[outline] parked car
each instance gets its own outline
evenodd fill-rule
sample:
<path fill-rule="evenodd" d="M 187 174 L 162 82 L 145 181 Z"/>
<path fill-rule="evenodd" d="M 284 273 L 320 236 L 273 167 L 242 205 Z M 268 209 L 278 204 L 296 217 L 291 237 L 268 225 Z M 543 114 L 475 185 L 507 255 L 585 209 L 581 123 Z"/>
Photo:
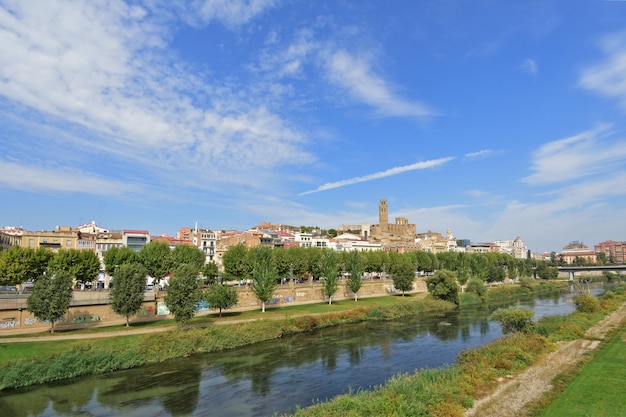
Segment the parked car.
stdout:
<path fill-rule="evenodd" d="M 13 286 L 0 286 L 0 294 L 18 294 L 18 290 L 17 287 Z"/>

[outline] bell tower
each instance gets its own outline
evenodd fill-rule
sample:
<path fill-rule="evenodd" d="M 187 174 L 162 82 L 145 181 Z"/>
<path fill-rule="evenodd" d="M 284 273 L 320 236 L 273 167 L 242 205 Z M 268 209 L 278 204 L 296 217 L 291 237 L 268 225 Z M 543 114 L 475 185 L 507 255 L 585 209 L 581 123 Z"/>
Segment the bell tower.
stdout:
<path fill-rule="evenodd" d="M 379 226 L 381 231 L 388 231 L 388 208 L 387 201 L 386 199 L 382 199 L 381 201 L 380 199 L 379 212 Z"/>

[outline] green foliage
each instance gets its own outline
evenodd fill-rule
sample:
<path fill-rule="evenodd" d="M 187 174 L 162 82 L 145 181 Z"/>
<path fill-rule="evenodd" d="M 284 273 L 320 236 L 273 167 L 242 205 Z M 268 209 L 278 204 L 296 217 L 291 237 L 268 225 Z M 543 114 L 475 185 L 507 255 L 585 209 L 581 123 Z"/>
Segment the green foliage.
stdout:
<path fill-rule="evenodd" d="M 347 255 L 348 265 L 348 270 L 350 274 L 348 281 L 348 288 L 353 292 L 355 302 L 358 298 L 358 293 L 362 285 L 362 278 L 364 270 L 364 262 L 363 257 L 359 251 L 352 251 Z"/>
<path fill-rule="evenodd" d="M 575 297 L 574 300 L 576 306 L 576 310 L 583 313 L 593 313 L 599 311 L 600 307 L 600 303 L 598 299 L 592 295 L 586 292 L 583 292 Z"/>
<path fill-rule="evenodd" d="M 173 267 L 175 269 L 182 265 L 187 264 L 191 265 L 196 269 L 198 274 L 202 269 L 205 262 L 205 256 L 203 252 L 199 248 L 189 245 L 184 244 L 180 245 L 176 245 L 171 252 Z"/>
<path fill-rule="evenodd" d="M 111 301 L 111 306 L 114 312 L 126 318 L 126 328 L 129 324 L 130 316 L 134 315 L 141 310 L 142 305 L 144 298 L 144 292 L 146 284 L 147 269 L 141 263 L 128 263 L 120 265 L 116 273 L 114 279 L 115 283 L 110 293 Z"/>
<path fill-rule="evenodd" d="M 8 249 L 0 252 L 0 285 L 6 285 L 15 286 L 35 277 L 34 259 L 35 255 L 33 249 L 27 248 L 23 248 L 19 246 L 12 246 Z"/>
<path fill-rule="evenodd" d="M 174 263 L 171 250 L 168 243 L 163 241 L 151 241 L 141 248 L 138 255 L 141 263 L 146 267 L 148 274 L 158 280 L 163 279 L 165 275 L 174 271 Z"/>
<path fill-rule="evenodd" d="M 208 262 L 203 266 L 202 270 L 202 274 L 207 280 L 211 281 L 215 280 L 218 276 L 219 272 L 217 264 L 216 264 L 212 262 Z"/>
<path fill-rule="evenodd" d="M 542 279 L 549 280 L 553 280 L 557 278 L 558 276 L 558 269 L 554 267 L 549 267 L 546 262 L 539 262 L 536 269 L 537 276 L 538 276 Z"/>
<path fill-rule="evenodd" d="M 398 263 L 393 265 L 393 267 L 391 271 L 395 289 L 401 291 L 404 297 L 404 293 L 411 290 L 415 282 L 415 272 L 414 265 L 407 260 L 403 260 Z"/>
<path fill-rule="evenodd" d="M 332 302 L 332 296 L 338 291 L 338 266 L 336 254 L 335 250 L 323 250 L 320 262 L 320 268 L 321 280 L 323 277 L 323 285 L 322 292 L 327 299 L 330 305 Z"/>
<path fill-rule="evenodd" d="M 72 278 L 67 271 L 48 271 L 47 273 L 38 278 L 34 284 L 32 293 L 27 300 L 28 309 L 34 316 L 43 321 L 49 321 L 51 325 L 50 331 L 54 333 L 54 323 L 66 313 L 70 305 L 73 296 L 72 285 Z"/>
<path fill-rule="evenodd" d="M 197 281 L 197 271 L 195 267 L 191 265 L 185 264 L 178 268 L 170 280 L 167 294 L 164 300 L 170 311 L 174 315 L 176 322 L 182 325 L 186 324 L 195 316 L 197 304 L 201 299 L 201 291 Z"/>
<path fill-rule="evenodd" d="M 429 293 L 436 298 L 451 302 L 457 305 L 459 304 L 459 286 L 457 282 L 456 276 L 453 272 L 446 270 L 440 270 L 433 275 L 427 278 L 426 281 Z"/>
<path fill-rule="evenodd" d="M 214 283 L 205 290 L 203 294 L 203 299 L 207 301 L 211 309 L 218 309 L 220 318 L 222 315 L 222 310 L 231 308 L 237 304 L 237 292 L 235 288 L 224 285 L 218 283 Z"/>
<path fill-rule="evenodd" d="M 487 278 L 487 282 L 500 282 L 504 281 L 505 277 L 505 272 L 503 268 L 497 265 L 491 265 L 487 267 L 486 274 Z"/>
<path fill-rule="evenodd" d="M 529 332 L 533 327 L 533 320 L 534 312 L 528 309 L 512 307 L 502 308 L 495 311 L 490 315 L 489 319 L 500 322 L 505 334 L 517 332 Z"/>
<path fill-rule="evenodd" d="M 239 244 L 232 246 L 226 251 L 222 257 L 222 260 L 226 276 L 230 279 L 241 280 L 246 278 L 251 274 L 252 267 L 248 262 L 248 249 L 242 244 Z"/>
<path fill-rule="evenodd" d="M 277 286 L 278 274 L 275 266 L 272 260 L 272 253 L 270 248 L 258 246 L 252 249 L 250 254 L 253 260 L 253 265 L 252 278 L 253 276 L 252 291 L 262 304 L 262 312 L 265 312 L 265 304 L 272 298 Z"/>
<path fill-rule="evenodd" d="M 79 260 L 78 264 L 74 266 L 73 273 L 76 280 L 84 283 L 87 282 L 91 282 L 95 279 L 99 272 L 101 267 L 99 258 L 93 251 L 89 250 L 80 250 L 79 253 L 78 260 Z"/>
<path fill-rule="evenodd" d="M 125 246 L 120 247 L 113 247 L 109 249 L 104 253 L 103 258 L 105 269 L 109 275 L 115 275 L 115 269 L 120 266 L 127 263 L 135 263 L 140 261 L 138 253 L 131 249 Z"/>
<path fill-rule="evenodd" d="M 479 296 L 482 300 L 486 301 L 487 288 L 483 281 L 477 278 L 473 278 L 468 282 L 466 286 L 465 291 L 469 293 L 473 293 Z"/>

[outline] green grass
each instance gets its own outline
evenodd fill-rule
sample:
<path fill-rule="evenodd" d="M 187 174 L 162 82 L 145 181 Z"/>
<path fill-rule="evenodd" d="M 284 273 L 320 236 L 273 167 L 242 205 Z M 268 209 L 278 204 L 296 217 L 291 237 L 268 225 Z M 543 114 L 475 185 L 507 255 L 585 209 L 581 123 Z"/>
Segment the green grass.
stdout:
<path fill-rule="evenodd" d="M 603 417 L 626 416 L 626 401 L 624 401 L 624 394 L 623 385 L 626 380 L 626 328 L 622 327 L 607 345 L 603 347 L 594 359 L 583 367 L 581 371 L 569 384 L 566 390 L 538 416 L 545 417 L 558 417 L 566 415 L 570 417 Z"/>

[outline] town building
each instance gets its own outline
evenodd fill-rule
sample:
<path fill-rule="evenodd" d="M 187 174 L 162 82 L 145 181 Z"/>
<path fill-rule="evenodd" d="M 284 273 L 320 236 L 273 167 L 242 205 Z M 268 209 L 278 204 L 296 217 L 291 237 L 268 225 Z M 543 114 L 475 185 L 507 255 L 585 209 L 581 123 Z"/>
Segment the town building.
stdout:
<path fill-rule="evenodd" d="M 597 256 L 595 251 L 590 249 L 583 243 L 579 241 L 573 241 L 566 245 L 563 249 L 561 255 L 561 259 L 563 263 L 568 264 L 575 264 L 578 259 L 582 259 L 585 263 L 590 264 L 595 264 L 597 260 Z"/>
<path fill-rule="evenodd" d="M 597 255 L 604 252 L 606 259 L 606 261 L 613 264 L 621 264 L 625 263 L 626 242 L 622 241 L 616 241 L 609 240 L 599 243 L 594 246 L 594 250 Z"/>
<path fill-rule="evenodd" d="M 494 242 L 496 246 L 498 246 L 500 253 L 506 253 L 517 259 L 525 259 L 529 258 L 529 250 L 525 245 L 521 237 L 517 236 L 515 240 L 497 240 Z"/>

